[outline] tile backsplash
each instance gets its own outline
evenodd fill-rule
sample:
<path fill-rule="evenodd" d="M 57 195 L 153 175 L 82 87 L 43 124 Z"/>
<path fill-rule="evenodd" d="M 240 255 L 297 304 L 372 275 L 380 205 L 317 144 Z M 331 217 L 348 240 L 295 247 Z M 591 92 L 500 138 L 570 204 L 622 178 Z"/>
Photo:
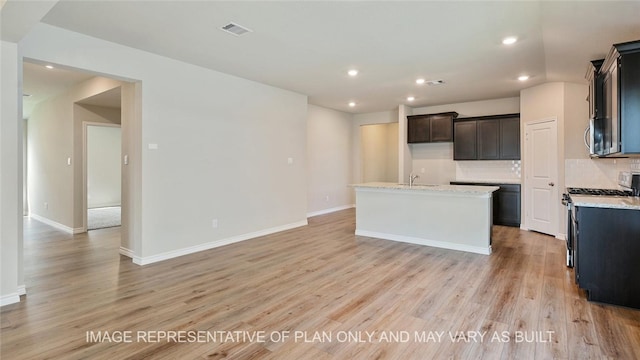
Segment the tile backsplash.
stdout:
<path fill-rule="evenodd" d="M 565 159 L 565 183 L 566 187 L 610 188 L 618 188 L 617 182 L 618 172 L 624 171 L 640 172 L 640 159 L 634 159 L 625 158 L 621 159 Z"/>
<path fill-rule="evenodd" d="M 460 181 L 466 181 L 464 180 L 475 181 L 483 180 L 486 181 L 497 181 L 501 180 L 510 181 L 518 181 L 521 177 L 521 160 L 500 160 L 498 161 L 456 161 L 456 179 Z"/>

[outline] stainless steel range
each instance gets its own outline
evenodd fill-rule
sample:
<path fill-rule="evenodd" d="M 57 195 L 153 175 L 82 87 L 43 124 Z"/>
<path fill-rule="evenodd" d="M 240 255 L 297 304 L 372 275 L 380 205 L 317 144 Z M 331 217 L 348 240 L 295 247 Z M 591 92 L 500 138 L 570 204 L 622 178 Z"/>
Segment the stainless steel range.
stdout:
<path fill-rule="evenodd" d="M 569 187 L 571 188 L 567 188 L 567 193 L 570 195 L 585 195 L 606 196 L 632 196 L 632 191 L 628 190 L 606 189 L 579 188 L 573 188 Z"/>
<path fill-rule="evenodd" d="M 566 243 L 567 249 L 566 264 L 569 268 L 574 266 L 575 232 L 575 214 L 573 205 L 571 199 L 571 195 L 621 197 L 638 196 L 640 193 L 640 174 L 633 174 L 629 172 L 620 172 L 618 178 L 618 184 L 623 189 L 604 189 L 584 188 L 570 187 L 566 189 L 566 193 L 562 195 L 562 203 L 567 207 L 567 236 Z"/>

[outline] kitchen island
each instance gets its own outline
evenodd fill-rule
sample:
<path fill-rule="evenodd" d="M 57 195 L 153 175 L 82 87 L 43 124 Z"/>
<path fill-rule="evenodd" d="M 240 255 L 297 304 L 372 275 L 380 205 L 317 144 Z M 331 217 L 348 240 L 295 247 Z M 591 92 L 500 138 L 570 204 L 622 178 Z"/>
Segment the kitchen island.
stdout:
<path fill-rule="evenodd" d="M 500 188 L 493 186 L 423 185 L 415 184 L 411 186 L 403 184 L 377 182 L 351 185 L 355 188 L 356 198 L 356 235 L 476 253 L 489 255 L 491 252 L 492 194 Z"/>

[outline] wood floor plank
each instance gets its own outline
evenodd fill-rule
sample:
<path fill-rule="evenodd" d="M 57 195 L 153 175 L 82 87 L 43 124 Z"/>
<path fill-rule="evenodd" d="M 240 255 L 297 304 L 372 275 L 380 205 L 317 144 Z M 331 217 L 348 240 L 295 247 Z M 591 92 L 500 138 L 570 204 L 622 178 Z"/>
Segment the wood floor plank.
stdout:
<path fill-rule="evenodd" d="M 538 326 L 539 331 L 551 333 L 551 341 L 539 342 L 536 343 L 536 356 L 543 358 L 564 359 L 568 359 L 568 351 L 566 318 L 564 292 L 562 280 L 556 277 L 545 276 L 543 282 L 543 295 Z"/>
<path fill-rule="evenodd" d="M 220 359 L 224 358 L 243 359 L 380 359 L 501 358 L 505 359 L 590 358 L 640 359 L 640 312 L 636 310 L 591 303 L 573 281 L 573 271 L 564 265 L 564 243 L 555 238 L 514 228 L 495 226 L 493 230 L 493 254 L 488 256 L 355 236 L 355 211 L 351 209 L 308 219 L 310 225 L 141 267 L 119 254 L 120 236 L 118 228 L 102 229 L 72 236 L 31 219 L 25 222 L 24 261 L 27 292 L 20 303 L 4 306 L 0 311 L 0 359 Z M 232 338 L 192 342 L 162 340 L 122 342 L 115 340 L 87 341 L 88 332 L 114 333 L 120 331 L 144 334 L 161 331 L 198 331 L 204 334 L 290 334 L 305 333 L 310 341 L 270 338 Z M 516 341 L 518 332 L 533 336 L 547 330 L 554 331 L 552 342 Z M 481 331 L 506 335 L 506 341 L 461 341 Z M 337 340 L 337 335 L 366 333 L 376 334 L 371 341 Z M 385 340 L 383 333 L 408 334 L 409 341 Z M 440 334 L 438 341 L 420 341 L 418 334 Z M 312 334 L 324 334 L 332 339 L 323 341 Z"/>
<path fill-rule="evenodd" d="M 605 357 L 611 359 L 633 359 L 638 343 L 634 343 L 630 341 L 638 335 L 633 333 L 628 336 L 625 330 L 630 330 L 612 314 L 615 311 L 610 307 L 598 304 L 588 304 L 592 314 L 595 331 L 598 337 L 598 341 L 602 352 Z"/>

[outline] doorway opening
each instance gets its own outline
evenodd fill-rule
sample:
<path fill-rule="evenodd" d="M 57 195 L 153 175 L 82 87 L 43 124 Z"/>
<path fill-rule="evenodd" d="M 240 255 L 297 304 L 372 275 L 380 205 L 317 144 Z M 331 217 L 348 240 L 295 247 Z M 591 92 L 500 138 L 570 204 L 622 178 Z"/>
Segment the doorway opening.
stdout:
<path fill-rule="evenodd" d="M 88 231 L 117 226 L 121 226 L 122 186 L 122 168 L 121 161 L 122 135 L 121 126 L 122 120 L 121 87 L 117 87 L 81 100 L 74 103 L 74 122 L 82 124 L 83 155 L 82 200 L 83 228 Z"/>
<path fill-rule="evenodd" d="M 131 196 L 140 192 L 129 191 L 132 186 L 138 186 L 140 164 L 139 139 L 141 85 L 139 81 L 102 75 L 58 64 L 49 70 L 42 61 L 25 58 L 23 64 L 23 91 L 31 96 L 24 98 L 23 105 L 26 120 L 25 135 L 26 193 L 25 207 L 29 209 L 29 217 L 69 233 L 76 234 L 92 229 L 120 225 L 121 253 L 129 257 L 135 247 L 131 234 L 131 229 L 137 229 L 131 210 L 132 205 Z M 115 208 L 108 217 L 115 219 L 116 223 L 108 220 L 97 227 L 88 223 L 88 208 Z M 90 175 L 101 166 L 113 169 L 96 176 Z M 110 140 L 95 134 L 104 131 L 111 132 Z M 90 150 L 94 142 L 98 149 Z"/>
<path fill-rule="evenodd" d="M 120 166 L 121 148 L 121 129 L 119 124 L 106 124 L 85 122 L 83 127 L 85 156 L 84 199 L 86 206 L 84 210 L 86 227 L 88 231 L 117 226 L 121 226 L 121 170 Z"/>

